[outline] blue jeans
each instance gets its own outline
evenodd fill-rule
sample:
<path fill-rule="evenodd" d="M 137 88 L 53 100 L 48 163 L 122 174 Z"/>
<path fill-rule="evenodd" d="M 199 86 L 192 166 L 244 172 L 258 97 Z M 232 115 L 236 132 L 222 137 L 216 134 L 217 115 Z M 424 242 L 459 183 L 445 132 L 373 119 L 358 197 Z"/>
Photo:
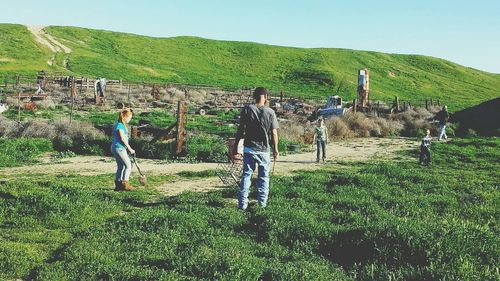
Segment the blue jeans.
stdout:
<path fill-rule="evenodd" d="M 319 163 L 320 157 L 320 150 L 321 148 L 322 156 L 323 161 L 326 157 L 326 142 L 323 140 L 318 140 L 316 141 L 317 145 L 317 160 Z"/>
<path fill-rule="evenodd" d="M 238 196 L 238 208 L 242 209 L 246 209 L 248 205 L 248 201 L 249 191 L 251 184 L 251 179 L 257 163 L 258 167 L 258 178 L 257 182 L 258 198 L 258 202 L 261 207 L 266 207 L 267 203 L 268 196 L 269 190 L 269 179 L 270 161 L 270 157 L 269 153 L 257 153 L 254 152 L 250 153 L 244 153 L 243 160 L 243 166 L 242 177 L 240 183 L 240 188 Z"/>
<path fill-rule="evenodd" d="M 131 161 L 125 148 L 119 148 L 111 147 L 111 151 L 113 155 L 115 158 L 117 165 L 117 170 L 115 178 L 115 180 L 120 181 L 128 181 L 132 170 L 132 166 Z"/>
<path fill-rule="evenodd" d="M 446 130 L 446 125 L 440 125 L 439 132 L 439 138 L 437 139 L 441 140 L 444 136 L 445 139 L 447 139 Z"/>

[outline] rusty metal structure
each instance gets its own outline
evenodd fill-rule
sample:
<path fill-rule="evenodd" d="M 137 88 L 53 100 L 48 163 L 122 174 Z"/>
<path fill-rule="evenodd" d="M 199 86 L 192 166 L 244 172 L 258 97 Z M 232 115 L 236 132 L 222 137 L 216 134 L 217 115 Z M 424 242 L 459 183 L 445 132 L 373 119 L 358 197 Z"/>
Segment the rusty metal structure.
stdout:
<path fill-rule="evenodd" d="M 369 70 L 365 68 L 358 71 L 358 88 L 357 86 L 359 104 L 357 105 L 361 108 L 368 108 L 369 104 Z"/>
<path fill-rule="evenodd" d="M 219 178 L 225 186 L 232 187 L 238 187 L 240 179 L 242 172 L 242 161 L 233 157 L 232 153 L 234 146 L 238 146 L 238 152 L 243 153 L 242 141 L 238 144 L 236 143 L 234 138 L 230 138 L 227 143 L 228 147 L 228 151 L 227 158 L 226 162 L 222 162 L 217 165 L 216 169 L 216 173 Z"/>

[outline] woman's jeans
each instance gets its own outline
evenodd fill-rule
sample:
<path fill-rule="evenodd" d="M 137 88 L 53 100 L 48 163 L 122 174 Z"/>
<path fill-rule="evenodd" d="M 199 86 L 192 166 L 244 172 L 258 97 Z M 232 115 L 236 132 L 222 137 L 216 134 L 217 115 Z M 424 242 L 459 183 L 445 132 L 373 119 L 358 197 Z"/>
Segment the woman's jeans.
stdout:
<path fill-rule="evenodd" d="M 115 158 L 117 165 L 117 170 L 115 178 L 116 181 L 128 181 L 132 170 L 132 166 L 131 161 L 125 148 L 117 148 L 111 147 L 111 151 L 113 155 Z"/>
<path fill-rule="evenodd" d="M 266 207 L 267 203 L 268 196 L 269 190 L 269 180 L 270 160 L 270 156 L 268 152 L 262 153 L 253 152 L 249 153 L 245 152 L 243 158 L 243 167 L 242 176 L 240 184 L 240 188 L 238 196 L 238 208 L 242 209 L 246 209 L 248 205 L 248 201 L 249 191 L 251 184 L 251 179 L 257 163 L 258 167 L 258 178 L 257 182 L 258 198 L 258 202 L 261 207 Z"/>
<path fill-rule="evenodd" d="M 319 163 L 320 157 L 320 149 L 321 151 L 323 156 L 322 159 L 325 160 L 326 156 L 326 142 L 323 140 L 318 140 L 316 141 L 317 147 L 317 157 L 316 159 Z"/>

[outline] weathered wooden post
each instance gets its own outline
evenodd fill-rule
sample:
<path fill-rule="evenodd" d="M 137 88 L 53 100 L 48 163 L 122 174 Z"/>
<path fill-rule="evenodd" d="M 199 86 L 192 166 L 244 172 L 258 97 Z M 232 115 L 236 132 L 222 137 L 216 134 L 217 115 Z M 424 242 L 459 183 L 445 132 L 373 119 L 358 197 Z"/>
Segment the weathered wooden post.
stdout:
<path fill-rule="evenodd" d="M 130 107 L 130 101 L 131 87 L 130 83 L 129 82 L 128 87 L 127 102 L 129 105 Z"/>
<path fill-rule="evenodd" d="M 400 101 L 398 96 L 396 96 L 395 99 L 395 105 L 396 111 L 400 111 Z"/>
<path fill-rule="evenodd" d="M 356 99 L 353 99 L 353 112 L 356 113 L 357 112 L 357 108 Z"/>
<path fill-rule="evenodd" d="M 135 139 L 138 137 L 138 127 L 136 126 L 131 126 L 131 136 L 134 140 Z"/>
<path fill-rule="evenodd" d="M 176 140 L 175 155 L 178 156 L 182 153 L 183 149 L 184 141 L 184 134 L 185 118 L 184 118 L 186 113 L 185 111 L 185 107 L 184 102 L 180 101 L 179 99 L 177 106 L 177 129 Z"/>
<path fill-rule="evenodd" d="M 20 124 L 20 117 L 21 101 L 20 97 L 21 95 L 21 91 L 19 91 L 18 94 L 18 124 Z"/>
<path fill-rule="evenodd" d="M 71 98 L 72 102 L 71 103 L 70 115 L 70 119 L 69 123 L 71 127 L 72 121 L 72 117 L 74 106 L 75 99 L 76 93 L 76 82 L 74 78 L 75 77 L 71 77 Z"/>

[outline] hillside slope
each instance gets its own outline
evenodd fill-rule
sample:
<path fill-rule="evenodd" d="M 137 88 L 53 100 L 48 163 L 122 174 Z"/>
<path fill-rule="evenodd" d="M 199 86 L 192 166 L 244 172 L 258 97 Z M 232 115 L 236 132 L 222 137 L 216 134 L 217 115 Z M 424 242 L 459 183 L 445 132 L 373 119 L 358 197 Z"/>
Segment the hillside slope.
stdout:
<path fill-rule="evenodd" d="M 387 99 L 399 95 L 401 99 L 415 101 L 427 98 L 439 98 L 453 109 L 464 108 L 500 96 L 500 75 L 464 67 L 442 59 L 415 55 L 399 55 L 374 52 L 324 48 L 310 49 L 274 46 L 254 43 L 221 41 L 190 37 L 158 38 L 84 28 L 51 26 L 43 29 L 54 40 L 68 48 L 70 52 L 60 50 L 55 52 L 45 45 L 35 40 L 35 36 L 24 25 L 0 24 L 0 76 L 16 73 L 32 74 L 42 69 L 86 76 L 104 76 L 111 79 L 121 79 L 133 81 L 168 82 L 211 85 L 232 88 L 263 85 L 277 91 L 282 90 L 297 96 L 326 96 L 337 91 L 339 84 L 346 85 L 338 93 L 351 100 L 356 94 L 357 70 L 365 67 L 371 69 L 371 98 L 376 99 Z"/>

